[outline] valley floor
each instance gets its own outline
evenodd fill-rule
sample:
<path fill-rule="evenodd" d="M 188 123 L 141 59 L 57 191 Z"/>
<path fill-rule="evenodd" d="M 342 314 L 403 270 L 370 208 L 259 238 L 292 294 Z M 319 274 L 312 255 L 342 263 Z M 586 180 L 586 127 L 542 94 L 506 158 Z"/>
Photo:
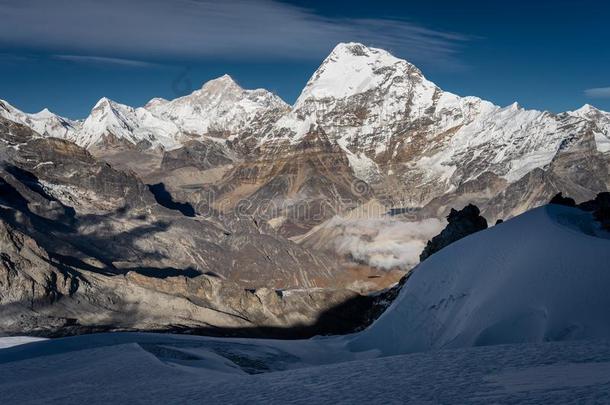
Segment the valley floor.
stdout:
<path fill-rule="evenodd" d="M 346 338 L 332 338 L 297 341 L 232 340 L 170 335 L 121 333 L 84 336 L 31 343 L 0 350 L 0 393 L 3 403 L 89 403 L 182 403 L 198 401 L 208 403 L 366 403 L 610 403 L 610 340 L 597 340 L 493 346 L 427 352 L 387 357 L 341 352 L 337 341 Z"/>

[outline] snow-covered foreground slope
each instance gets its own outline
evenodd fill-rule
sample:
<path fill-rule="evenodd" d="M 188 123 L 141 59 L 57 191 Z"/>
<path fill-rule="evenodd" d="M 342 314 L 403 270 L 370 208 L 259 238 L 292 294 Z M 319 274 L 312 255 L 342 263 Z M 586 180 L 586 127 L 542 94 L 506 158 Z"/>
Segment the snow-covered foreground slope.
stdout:
<path fill-rule="evenodd" d="M 176 335 L 125 333 L 90 335 L 25 344 L 0 350 L 0 395 L 5 403 L 32 403 L 44 398 L 47 403 L 122 402 L 170 403 L 203 400 L 210 403 L 275 402 L 309 403 L 319 401 L 347 403 L 367 401 L 384 402 L 481 403 L 530 401 L 540 403 L 610 401 L 610 297 L 606 292 L 610 281 L 610 240 L 586 212 L 561 206 L 541 207 L 492 228 L 469 236 L 436 253 L 418 266 L 386 313 L 365 331 L 351 335 L 296 341 L 210 338 Z"/>
<path fill-rule="evenodd" d="M 587 341 L 495 346 L 455 350 L 447 350 L 336 363 L 319 366 L 256 374 L 266 359 L 273 359 L 274 352 L 259 344 L 257 358 L 248 358 L 248 348 L 236 343 L 216 341 L 215 349 L 206 352 L 205 346 L 211 347 L 216 340 L 193 337 L 177 337 L 169 335 L 139 335 L 119 334 L 113 338 L 106 335 L 98 335 L 117 344 L 111 346 L 98 344 L 84 349 L 77 344 L 70 348 L 70 342 L 95 342 L 96 337 L 87 336 L 58 340 L 64 344 L 48 343 L 46 352 L 40 343 L 0 351 L 0 393 L 3 404 L 56 403 L 140 403 L 155 404 L 200 402 L 208 404 L 249 403 L 294 403 L 301 404 L 324 403 L 352 404 L 357 403 L 602 403 L 610 402 L 610 341 Z M 228 371 L 229 357 L 243 366 Z M 125 336 L 131 336 L 134 342 L 128 343 Z M 288 342 L 297 347 L 301 342 Z M 293 359 L 288 356 L 283 361 L 289 362 Z"/>

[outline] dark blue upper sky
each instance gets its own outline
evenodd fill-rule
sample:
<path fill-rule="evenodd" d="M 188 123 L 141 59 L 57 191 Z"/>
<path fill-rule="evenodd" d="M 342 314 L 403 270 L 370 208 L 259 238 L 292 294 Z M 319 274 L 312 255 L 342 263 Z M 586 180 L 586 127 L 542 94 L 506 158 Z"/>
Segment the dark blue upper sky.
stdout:
<path fill-rule="evenodd" d="M 418 65 L 427 77 L 444 89 L 463 95 L 475 95 L 503 105 L 517 101 L 525 107 L 555 111 L 576 109 L 586 102 L 610 111 L 610 5 L 591 0 L 517 1 L 377 1 L 167 0 L 0 0 L 0 97 L 30 113 L 46 107 L 70 118 L 83 118 L 99 98 L 105 96 L 136 107 L 157 96 L 172 98 L 188 93 L 210 79 L 228 72 L 245 88 L 265 87 L 292 103 L 312 73 L 338 41 L 356 41 L 383 48 Z"/>

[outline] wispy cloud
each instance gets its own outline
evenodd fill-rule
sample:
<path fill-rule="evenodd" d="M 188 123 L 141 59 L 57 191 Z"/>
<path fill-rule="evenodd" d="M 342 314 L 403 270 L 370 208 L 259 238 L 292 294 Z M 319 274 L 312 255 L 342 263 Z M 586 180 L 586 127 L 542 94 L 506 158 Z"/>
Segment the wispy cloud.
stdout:
<path fill-rule="evenodd" d="M 174 58 L 289 59 L 317 59 L 324 55 L 338 42 L 357 41 L 387 49 L 413 62 L 451 68 L 461 66 L 458 56 L 461 47 L 469 38 L 463 35 L 430 29 L 410 21 L 383 19 L 349 19 L 327 18 L 306 9 L 272 0 L 104 0 L 19 0 L 0 0 L 0 45 L 25 48 L 58 54 L 85 55 L 108 58 L 150 60 Z"/>
<path fill-rule="evenodd" d="M 162 65 L 155 63 L 129 59 L 108 57 L 76 55 L 52 55 L 55 59 L 73 62 L 100 65 L 108 65 L 130 67 L 161 67 Z"/>
<path fill-rule="evenodd" d="M 587 89 L 584 92 L 587 97 L 594 98 L 610 98 L 610 87 L 601 87 L 597 88 L 593 88 Z"/>
<path fill-rule="evenodd" d="M 0 53 L 0 62 L 5 63 L 25 63 L 34 60 L 31 56 L 8 53 Z"/>

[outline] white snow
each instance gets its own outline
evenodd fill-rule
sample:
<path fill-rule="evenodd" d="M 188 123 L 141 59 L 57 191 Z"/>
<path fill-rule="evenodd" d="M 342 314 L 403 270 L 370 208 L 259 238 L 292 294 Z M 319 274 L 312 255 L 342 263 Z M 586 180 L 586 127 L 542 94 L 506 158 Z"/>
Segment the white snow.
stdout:
<path fill-rule="evenodd" d="M 71 139 L 80 130 L 80 122 L 71 120 L 57 115 L 53 113 L 46 108 L 39 112 L 34 114 L 29 114 L 21 111 L 3 100 L 0 100 L 0 116 L 7 119 L 27 126 L 42 136 L 46 136 L 67 139 Z"/>
<path fill-rule="evenodd" d="M 6 337 L 0 337 L 0 349 L 3 349 L 17 346 L 33 342 L 43 341 L 47 339 L 43 338 L 34 337 L 26 336 L 8 336 Z"/>
<path fill-rule="evenodd" d="M 56 403 L 68 404 L 145 403 L 149 404 L 188 403 L 224 404 L 231 403 L 301 404 L 324 403 L 350 404 L 359 403 L 477 403 L 608 403 L 610 383 L 610 341 L 587 341 L 518 345 L 508 345 L 432 352 L 339 362 L 329 350 L 326 366 L 301 364 L 299 368 L 265 369 L 267 365 L 278 366 L 299 362 L 299 358 L 287 352 L 273 348 L 275 341 L 258 341 L 249 346 L 242 346 L 242 341 L 227 339 L 224 343 L 217 340 L 194 337 L 164 335 L 118 334 L 102 343 L 96 335 L 58 340 L 49 344 L 33 344 L 0 351 L 0 392 L 3 404 Z"/>
<path fill-rule="evenodd" d="M 249 90 L 243 90 L 229 75 L 225 75 L 205 83 L 202 88 L 193 92 L 192 94 L 169 101 L 151 100 L 145 108 L 158 118 L 172 122 L 184 133 L 198 135 L 203 135 L 216 131 L 229 137 L 237 135 L 239 131 L 247 129 L 261 115 L 277 109 L 281 112 L 288 110 L 288 106 L 278 97 L 263 89 Z"/>
<path fill-rule="evenodd" d="M 377 69 L 392 65 L 403 61 L 380 49 L 366 47 L 357 43 L 342 43 L 337 45 L 323 63 L 321 67 L 307 84 L 301 95 L 295 104 L 296 108 L 305 100 L 309 98 L 344 98 L 356 94 L 364 93 L 369 90 L 378 88 L 382 83 L 383 76 L 376 74 Z"/>
<path fill-rule="evenodd" d="M 94 146 L 103 140 L 104 136 L 111 135 L 119 139 L 123 139 L 133 144 L 143 141 L 148 141 L 154 146 L 162 146 L 168 150 L 178 146 L 177 138 L 180 131 L 178 127 L 171 122 L 159 119 L 144 108 L 133 108 L 113 101 L 103 97 L 98 101 L 85 121 L 75 140 L 76 143 L 86 148 Z"/>
<path fill-rule="evenodd" d="M 594 136 L 596 144 L 597 150 L 603 153 L 610 152 L 610 113 L 598 109 L 586 103 L 584 106 L 574 111 L 569 112 L 566 114 L 585 120 L 588 124 L 593 126 Z"/>

